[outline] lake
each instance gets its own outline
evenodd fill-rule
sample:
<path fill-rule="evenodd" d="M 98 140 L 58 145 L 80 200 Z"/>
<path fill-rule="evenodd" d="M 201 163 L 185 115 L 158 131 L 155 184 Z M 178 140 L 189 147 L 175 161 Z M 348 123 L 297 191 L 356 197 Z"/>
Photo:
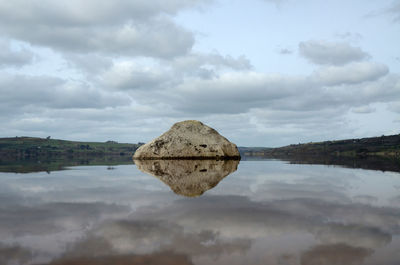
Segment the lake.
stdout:
<path fill-rule="evenodd" d="M 242 160 L 239 164 L 225 161 L 164 162 L 154 161 L 146 163 L 120 165 L 72 166 L 60 171 L 21 173 L 6 172 L 0 173 L 0 263 L 5 265 L 24 264 L 123 265 L 132 264 L 236 264 L 317 265 L 400 264 L 400 173 L 395 172 L 310 164 L 292 164 L 281 160 Z"/>

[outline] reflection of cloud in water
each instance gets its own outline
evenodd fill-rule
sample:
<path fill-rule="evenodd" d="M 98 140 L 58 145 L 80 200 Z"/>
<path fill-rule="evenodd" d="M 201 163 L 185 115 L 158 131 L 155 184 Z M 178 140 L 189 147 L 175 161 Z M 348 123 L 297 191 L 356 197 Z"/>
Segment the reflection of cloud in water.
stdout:
<path fill-rule="evenodd" d="M 305 252 L 301 255 L 301 265 L 359 265 L 363 263 L 364 259 L 368 256 L 372 254 L 371 250 L 359 247 L 354 247 L 343 244 L 336 244 L 332 245 L 320 245 L 316 246 L 309 250 Z"/>
<path fill-rule="evenodd" d="M 70 245 L 69 249 L 61 260 L 77 260 L 94 262 L 91 257 L 105 256 L 106 260 L 111 256 L 127 257 L 133 253 L 137 256 L 146 256 L 150 258 L 153 252 L 155 256 L 170 251 L 181 254 L 192 260 L 197 257 L 204 257 L 217 259 L 235 254 L 245 255 L 259 239 L 299 233 L 307 233 L 313 235 L 314 240 L 324 245 L 315 247 L 303 253 L 301 257 L 302 264 L 315 264 L 319 260 L 324 264 L 359 264 L 376 249 L 384 246 L 391 242 L 392 238 L 390 231 L 396 231 L 400 227 L 392 222 L 400 220 L 400 213 L 387 209 L 376 208 L 364 205 L 345 205 L 307 200 L 294 200 L 276 201 L 268 203 L 251 201 L 243 197 L 233 196 L 206 196 L 193 200 L 179 200 L 166 207 L 147 209 L 142 209 L 128 219 L 104 222 L 94 227 L 81 239 Z M 368 217 L 354 218 L 360 211 L 368 212 Z M 286 257 L 291 257 L 292 253 L 285 253 Z M 283 258 L 276 252 L 276 257 Z M 341 219 L 336 215 L 339 211 Z"/>
<path fill-rule="evenodd" d="M 47 265 L 154 265 L 162 264 L 165 265 L 193 265 L 190 259 L 187 255 L 174 253 L 175 252 L 168 252 L 154 253 L 150 255 L 111 255 L 89 256 L 70 258 L 72 257 L 64 257 L 54 260 Z"/>
<path fill-rule="evenodd" d="M 194 199 L 175 196 L 157 179 L 138 172 L 132 177 L 132 168 L 127 168 L 122 182 L 119 174 L 112 178 L 107 174 L 100 181 L 96 172 L 86 172 L 91 178 L 85 178 L 72 171 L 64 176 L 64 182 L 48 178 L 12 179 L 8 186 L 0 185 L 0 238 L 4 245 L 0 247 L 0 264 L 17 264 L 30 258 L 29 253 L 34 253 L 34 257 L 26 264 L 45 264 L 52 260 L 52 264 L 152 264 L 169 264 L 165 260 L 173 264 L 258 264 L 262 261 L 266 264 L 314 264 L 361 264 L 399 264 L 400 209 L 394 207 L 400 200 L 396 193 L 387 195 L 392 197 L 391 204 L 380 207 L 368 202 L 374 200 L 371 195 L 377 195 L 380 203 L 385 201 L 378 194 L 369 194 L 368 190 L 351 190 L 351 184 L 339 180 L 349 179 L 349 174 L 340 175 L 338 179 L 326 173 L 319 178 L 315 176 L 323 173 L 296 172 L 284 178 L 278 169 L 272 177 L 268 167 L 259 167 L 267 173 L 259 175 L 256 183 L 252 172 L 236 174 L 234 178 L 226 178 L 221 187 Z M 37 185 L 38 180 L 49 190 L 45 192 L 28 192 L 14 188 Z M 227 194 L 242 194 L 247 196 L 233 196 Z M 255 189 L 248 190 L 249 185 L 254 185 Z M 228 195 L 210 195 L 215 193 Z"/>
<path fill-rule="evenodd" d="M 358 224 L 338 224 L 332 223 L 332 224 L 310 228 L 310 232 L 312 232 L 319 241 L 326 244 L 345 243 L 356 247 L 375 248 L 384 246 L 391 242 L 392 237 L 389 233 L 383 232 L 380 228 L 374 227 L 363 226 Z"/>
<path fill-rule="evenodd" d="M 11 246 L 7 246 L 0 243 L 0 264 L 4 265 L 13 264 L 24 264 L 31 260 L 31 259 L 33 255 L 31 251 L 27 249 L 15 245 Z"/>
<path fill-rule="evenodd" d="M 396 196 L 390 199 L 390 203 L 395 207 L 400 207 L 400 195 L 398 196 Z"/>
<path fill-rule="evenodd" d="M 172 250 L 192 256 L 203 255 L 217 257 L 222 254 L 239 252 L 242 253 L 249 249 L 251 244 L 250 240 L 244 239 L 224 240 L 218 233 L 207 230 L 202 230 L 198 232 L 184 231 L 184 227 L 171 222 L 155 221 L 148 220 L 144 221 L 125 220 L 105 223 L 97 227 L 89 233 L 82 241 L 78 242 L 71 248 L 67 254 L 69 256 L 80 256 L 108 254 L 126 254 L 130 253 L 143 254 L 156 253 L 163 251 Z"/>
<path fill-rule="evenodd" d="M 154 211 L 144 211 L 137 215 L 142 220 L 164 220 L 180 224 L 190 231 L 206 230 L 215 231 L 226 237 L 256 238 L 301 231 L 312 233 L 316 239 L 326 243 L 347 243 L 351 245 L 372 248 L 385 245 L 391 241 L 391 234 L 385 231 L 399 229 L 400 211 L 394 212 L 390 209 L 382 209 L 359 205 L 344 205 L 308 200 L 295 200 L 275 201 L 268 203 L 252 202 L 243 197 L 233 196 L 208 196 L 194 201 L 180 200 L 168 207 Z M 363 212 L 362 216 L 358 215 Z"/>
<path fill-rule="evenodd" d="M 222 179 L 236 170 L 239 163 L 239 160 L 134 160 L 139 170 L 157 177 L 170 187 L 176 194 L 192 197 L 201 195 L 206 191 L 216 186 Z"/>
<path fill-rule="evenodd" d="M 309 178 L 295 183 L 274 182 L 258 187 L 258 192 L 257 197 L 263 198 L 280 199 L 291 199 L 300 198 L 305 199 L 305 198 L 339 202 L 344 203 L 351 201 L 346 197 L 343 187 L 326 183 Z"/>
<path fill-rule="evenodd" d="M 47 203 L 36 205 L 27 206 L 21 205 L 13 205 L 6 208 L 2 208 L 0 212 L 0 236 L 4 237 L 8 236 L 37 235 L 44 235 L 63 231 L 66 229 L 79 229 L 92 222 L 97 221 L 104 216 L 109 216 L 120 213 L 125 213 L 129 208 L 122 206 L 112 205 L 101 203 Z"/>
<path fill-rule="evenodd" d="M 369 204 L 376 203 L 378 200 L 378 198 L 374 196 L 368 195 L 356 195 L 358 196 L 354 196 L 353 199 L 356 202 L 367 204 Z"/>

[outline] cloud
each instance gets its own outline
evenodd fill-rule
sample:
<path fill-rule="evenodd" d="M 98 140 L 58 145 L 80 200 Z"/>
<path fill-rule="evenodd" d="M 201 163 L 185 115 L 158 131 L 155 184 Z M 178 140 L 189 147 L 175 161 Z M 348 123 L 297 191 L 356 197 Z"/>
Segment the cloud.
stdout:
<path fill-rule="evenodd" d="M 102 56 L 92 53 L 88 54 L 70 53 L 65 53 L 64 56 L 67 62 L 67 64 L 71 66 L 71 68 L 78 69 L 87 75 L 88 79 L 91 80 L 99 73 L 111 68 L 113 64 L 111 57 Z"/>
<path fill-rule="evenodd" d="M 329 66 L 318 69 L 313 73 L 314 77 L 317 81 L 322 83 L 322 84 L 331 86 L 331 85 L 354 84 L 358 84 L 364 82 L 377 80 L 381 77 L 386 75 L 389 71 L 387 66 L 381 64 L 365 62 L 359 62 L 355 63 L 351 63 L 344 66 Z"/>
<path fill-rule="evenodd" d="M 309 40 L 311 41 L 299 42 L 299 48 L 300 54 L 309 61 L 315 64 L 322 65 L 335 65 L 337 66 L 346 64 L 351 62 L 355 62 L 364 60 L 370 57 L 367 53 L 363 51 L 358 47 L 354 47 L 344 42 L 335 42 L 319 41 Z"/>
<path fill-rule="evenodd" d="M 307 74 L 264 73 L 256 70 L 246 55 L 234 56 L 217 52 L 202 52 L 191 49 L 195 42 L 194 34 L 180 25 L 175 18 L 182 10 L 195 8 L 210 2 L 206 0 L 173 1 L 119 1 L 112 5 L 104 1 L 73 1 L 66 3 L 47 1 L 43 4 L 33 1 L 20 1 L 0 4 L 0 29 L 5 37 L 31 43 L 28 49 L 44 58 L 51 52 L 52 59 L 28 65 L 22 69 L 12 69 L 0 75 L 0 91 L 4 96 L 0 101 L 0 120 L 9 126 L 1 130 L 3 135 L 32 135 L 38 136 L 55 135 L 60 138 L 80 137 L 75 140 L 86 140 L 93 137 L 92 132 L 96 131 L 98 140 L 119 137 L 118 141 L 137 142 L 153 137 L 162 132 L 161 128 L 153 124 L 162 124 L 166 129 L 171 123 L 184 119 L 199 119 L 217 124 L 222 128 L 232 127 L 227 136 L 236 136 L 234 140 L 249 144 L 263 145 L 270 144 L 267 139 L 275 139 L 273 145 L 288 144 L 298 141 L 299 132 L 320 138 L 311 127 L 325 128 L 330 132 L 341 126 L 341 131 L 331 135 L 344 138 L 354 127 L 346 123 L 346 115 L 352 112 L 367 112 L 366 106 L 379 102 L 392 103 L 398 94 L 397 90 L 398 76 L 389 73 L 388 66 L 367 60 L 370 56 L 359 48 L 343 42 L 304 41 L 299 44 L 300 54 L 319 64 L 314 71 Z M 22 53 L 23 49 L 8 45 L 6 54 Z M 289 54 L 293 49 L 279 47 L 278 53 Z M 355 35 L 349 31 L 342 34 L 343 38 L 348 39 Z M 236 126 L 230 126 L 232 121 L 241 121 Z M 46 47 L 52 50 L 42 49 L 37 46 Z M 252 134 L 251 138 L 242 136 Z"/>
<path fill-rule="evenodd" d="M 243 57 L 233 58 L 220 55 L 192 54 L 187 56 L 177 57 L 172 60 L 112 60 L 107 57 L 90 56 L 84 66 L 89 81 L 66 80 L 59 77 L 6 74 L 0 75 L 0 89 L 4 96 L 0 101 L 1 120 L 9 125 L 7 135 L 26 135 L 26 131 L 70 138 L 76 130 L 75 126 L 79 126 L 80 131 L 94 131 L 108 139 L 107 132 L 122 138 L 117 141 L 146 141 L 141 131 L 150 138 L 158 135 L 162 127 L 150 128 L 156 119 L 167 129 L 172 123 L 184 119 L 201 119 L 223 128 L 227 128 L 227 121 L 240 120 L 240 124 L 246 124 L 248 130 L 252 127 L 255 141 L 261 135 L 276 133 L 287 136 L 309 131 L 309 135 L 315 135 L 314 125 L 332 132 L 338 127 L 347 128 L 342 118 L 350 111 L 367 111 L 359 108 L 378 102 L 389 103 L 399 97 L 399 75 L 389 73 L 385 65 L 369 62 L 350 63 L 344 66 L 323 66 L 308 75 L 296 75 L 262 73 L 249 69 L 250 66 Z M 239 125 L 227 132 L 232 134 L 244 130 Z M 300 140 L 289 138 L 281 144 L 289 144 Z M 141 119 L 132 120 L 132 113 Z M 66 136 L 59 134 L 60 127 Z M 94 66 L 98 60 L 98 66 L 90 67 L 92 61 Z M 78 57 L 78 62 L 86 57 Z M 84 132 L 78 137 L 84 137 Z M 154 134 L 148 135 L 149 130 Z"/>
<path fill-rule="evenodd" d="M 288 0 L 261 0 L 268 3 L 272 3 L 278 6 L 287 1 Z"/>
<path fill-rule="evenodd" d="M 167 61 L 152 62 L 150 66 L 145 63 L 137 63 L 128 60 L 124 61 L 114 62 L 112 66 L 100 75 L 100 79 L 103 86 L 109 89 L 122 90 L 143 90 L 147 91 L 160 90 L 167 91 L 181 84 L 186 76 L 188 78 L 211 79 L 216 77 L 220 69 L 248 70 L 252 67 L 247 59 L 243 56 L 236 58 L 229 56 L 223 56 L 219 54 L 206 54 L 193 53 L 175 58 Z"/>
<path fill-rule="evenodd" d="M 367 105 L 368 106 L 362 106 L 353 108 L 352 111 L 353 112 L 359 114 L 368 114 L 376 111 L 376 108 L 372 107 Z"/>
<path fill-rule="evenodd" d="M 396 0 L 398 1 L 394 1 L 392 5 L 386 9 L 386 13 L 390 14 L 395 22 L 400 22 L 400 1 Z"/>
<path fill-rule="evenodd" d="M 0 91 L 3 95 L 0 101 L 0 104 L 10 107 L 14 106 L 18 106 L 18 108 L 25 107 L 32 105 L 41 108 L 45 107 L 50 108 L 103 108 L 109 106 L 114 106 L 127 104 L 131 103 L 125 96 L 114 93 L 112 94 L 94 88 L 87 84 L 76 82 L 67 81 L 62 79 L 48 76 L 32 76 L 20 75 L 4 74 L 0 76 Z"/>
<path fill-rule="evenodd" d="M 293 53 L 293 51 L 289 49 L 285 48 L 283 48 L 279 50 L 278 53 L 284 55 L 288 55 Z"/>
<path fill-rule="evenodd" d="M 251 70 L 252 66 L 249 60 L 243 55 L 236 58 L 231 57 L 233 56 L 224 56 L 217 53 L 203 54 L 205 53 L 192 53 L 185 56 L 177 57 L 172 61 L 171 66 L 178 72 L 184 71 L 182 72 L 192 73 L 199 70 L 204 69 L 208 69 L 204 67 L 208 67 L 212 69 L 211 70 L 215 71 L 226 68 L 232 70 Z"/>
<path fill-rule="evenodd" d="M 388 107 L 389 109 L 390 110 L 397 113 L 400 113 L 400 101 L 397 101 L 390 103 Z"/>
<path fill-rule="evenodd" d="M 165 83 L 173 81 L 171 77 L 172 73 L 168 74 L 168 72 L 152 67 L 144 67 L 141 65 L 137 65 L 132 62 L 123 62 L 119 63 L 116 63 L 108 70 L 101 77 L 103 84 L 106 88 L 110 88 L 118 90 L 146 90 L 163 89 L 167 88 Z"/>
<path fill-rule="evenodd" d="M 21 0 L 17 0 L 12 3 L 2 3 L 0 11 L 4 21 L 11 23 L 20 23 L 22 24 L 36 22 L 40 24 L 49 24 L 71 26 L 85 26 L 105 23 L 110 24 L 117 24 L 128 19 L 146 19 L 162 13 L 169 14 L 176 14 L 179 10 L 206 2 L 199 0 L 187 0 L 183 1 L 169 0 L 165 1 L 157 0 L 146 1 L 142 0 L 134 1 L 118 0 L 112 3 L 102 0 L 98 1 L 94 0 L 89 0 L 84 3 L 78 0 L 74 0 L 66 2 L 54 2 L 50 0 L 40 1 L 36 0 L 32 1 Z M 24 5 L 24 9 L 20 8 Z"/>
<path fill-rule="evenodd" d="M 0 27 L 7 36 L 37 45 L 49 47 L 57 50 L 82 53 L 88 53 L 99 52 L 108 54 L 157 57 L 168 58 L 188 53 L 194 43 L 194 38 L 190 32 L 177 25 L 170 17 L 182 9 L 199 5 L 207 1 L 180 1 L 170 0 L 166 2 L 157 0 L 149 1 L 131 1 L 119 0 L 111 4 L 106 1 L 69 1 L 69 3 L 49 1 L 44 2 L 20 0 L 12 4 L 6 3 L 0 4 Z"/>
<path fill-rule="evenodd" d="M 350 32 L 346 31 L 348 32 L 343 32 L 335 34 L 338 38 L 345 39 L 351 41 L 355 41 L 355 42 L 359 41 L 363 39 L 363 37 L 360 33 L 356 33 Z"/>
<path fill-rule="evenodd" d="M 34 56 L 33 52 L 24 48 L 17 50 L 12 50 L 10 41 L 0 40 L 0 68 L 5 67 L 19 67 L 32 63 Z"/>

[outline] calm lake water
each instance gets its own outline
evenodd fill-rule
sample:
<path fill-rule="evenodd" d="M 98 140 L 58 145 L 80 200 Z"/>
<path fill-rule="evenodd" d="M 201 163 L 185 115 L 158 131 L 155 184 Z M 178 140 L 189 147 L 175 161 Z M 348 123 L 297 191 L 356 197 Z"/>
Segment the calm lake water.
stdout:
<path fill-rule="evenodd" d="M 73 264 L 98 265 L 113 264 L 117 265 L 140 264 L 214 264 L 339 265 L 377 264 L 400 265 L 400 173 L 317 165 L 298 165 L 275 160 L 256 161 L 241 161 L 239 165 L 221 161 L 199 161 L 187 164 L 183 162 L 109 166 L 86 166 L 70 167 L 62 171 L 27 173 L 0 173 L 0 264 Z"/>

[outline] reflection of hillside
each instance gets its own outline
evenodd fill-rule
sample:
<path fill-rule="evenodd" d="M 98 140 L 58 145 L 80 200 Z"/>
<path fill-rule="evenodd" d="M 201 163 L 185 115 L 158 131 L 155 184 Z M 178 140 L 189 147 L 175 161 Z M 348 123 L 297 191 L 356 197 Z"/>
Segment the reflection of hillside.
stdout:
<path fill-rule="evenodd" d="M 249 155 L 251 156 L 242 155 L 243 160 L 271 159 L 276 159 L 280 160 L 287 161 L 293 164 L 309 164 L 332 165 L 336 165 L 349 168 L 359 168 L 373 170 L 400 172 L 400 163 L 398 159 L 389 157 L 370 156 L 362 157 L 337 156 L 333 155 L 318 155 L 296 154 L 268 154 L 264 155 Z"/>
<path fill-rule="evenodd" d="M 67 167 L 75 166 L 94 165 L 113 165 L 132 164 L 131 156 L 97 156 L 90 155 L 83 157 L 73 157 L 53 159 L 44 159 L 40 160 L 34 158 L 30 159 L 8 160 L 4 160 L 0 161 L 0 172 L 28 173 L 35 172 L 41 172 L 45 171 L 47 172 L 63 170 Z"/>
<path fill-rule="evenodd" d="M 142 171 L 157 177 L 166 184 L 177 194 L 190 197 L 199 196 L 208 190 L 216 186 L 222 179 L 236 170 L 239 163 L 239 160 L 136 160 L 135 162 L 138 168 Z"/>

